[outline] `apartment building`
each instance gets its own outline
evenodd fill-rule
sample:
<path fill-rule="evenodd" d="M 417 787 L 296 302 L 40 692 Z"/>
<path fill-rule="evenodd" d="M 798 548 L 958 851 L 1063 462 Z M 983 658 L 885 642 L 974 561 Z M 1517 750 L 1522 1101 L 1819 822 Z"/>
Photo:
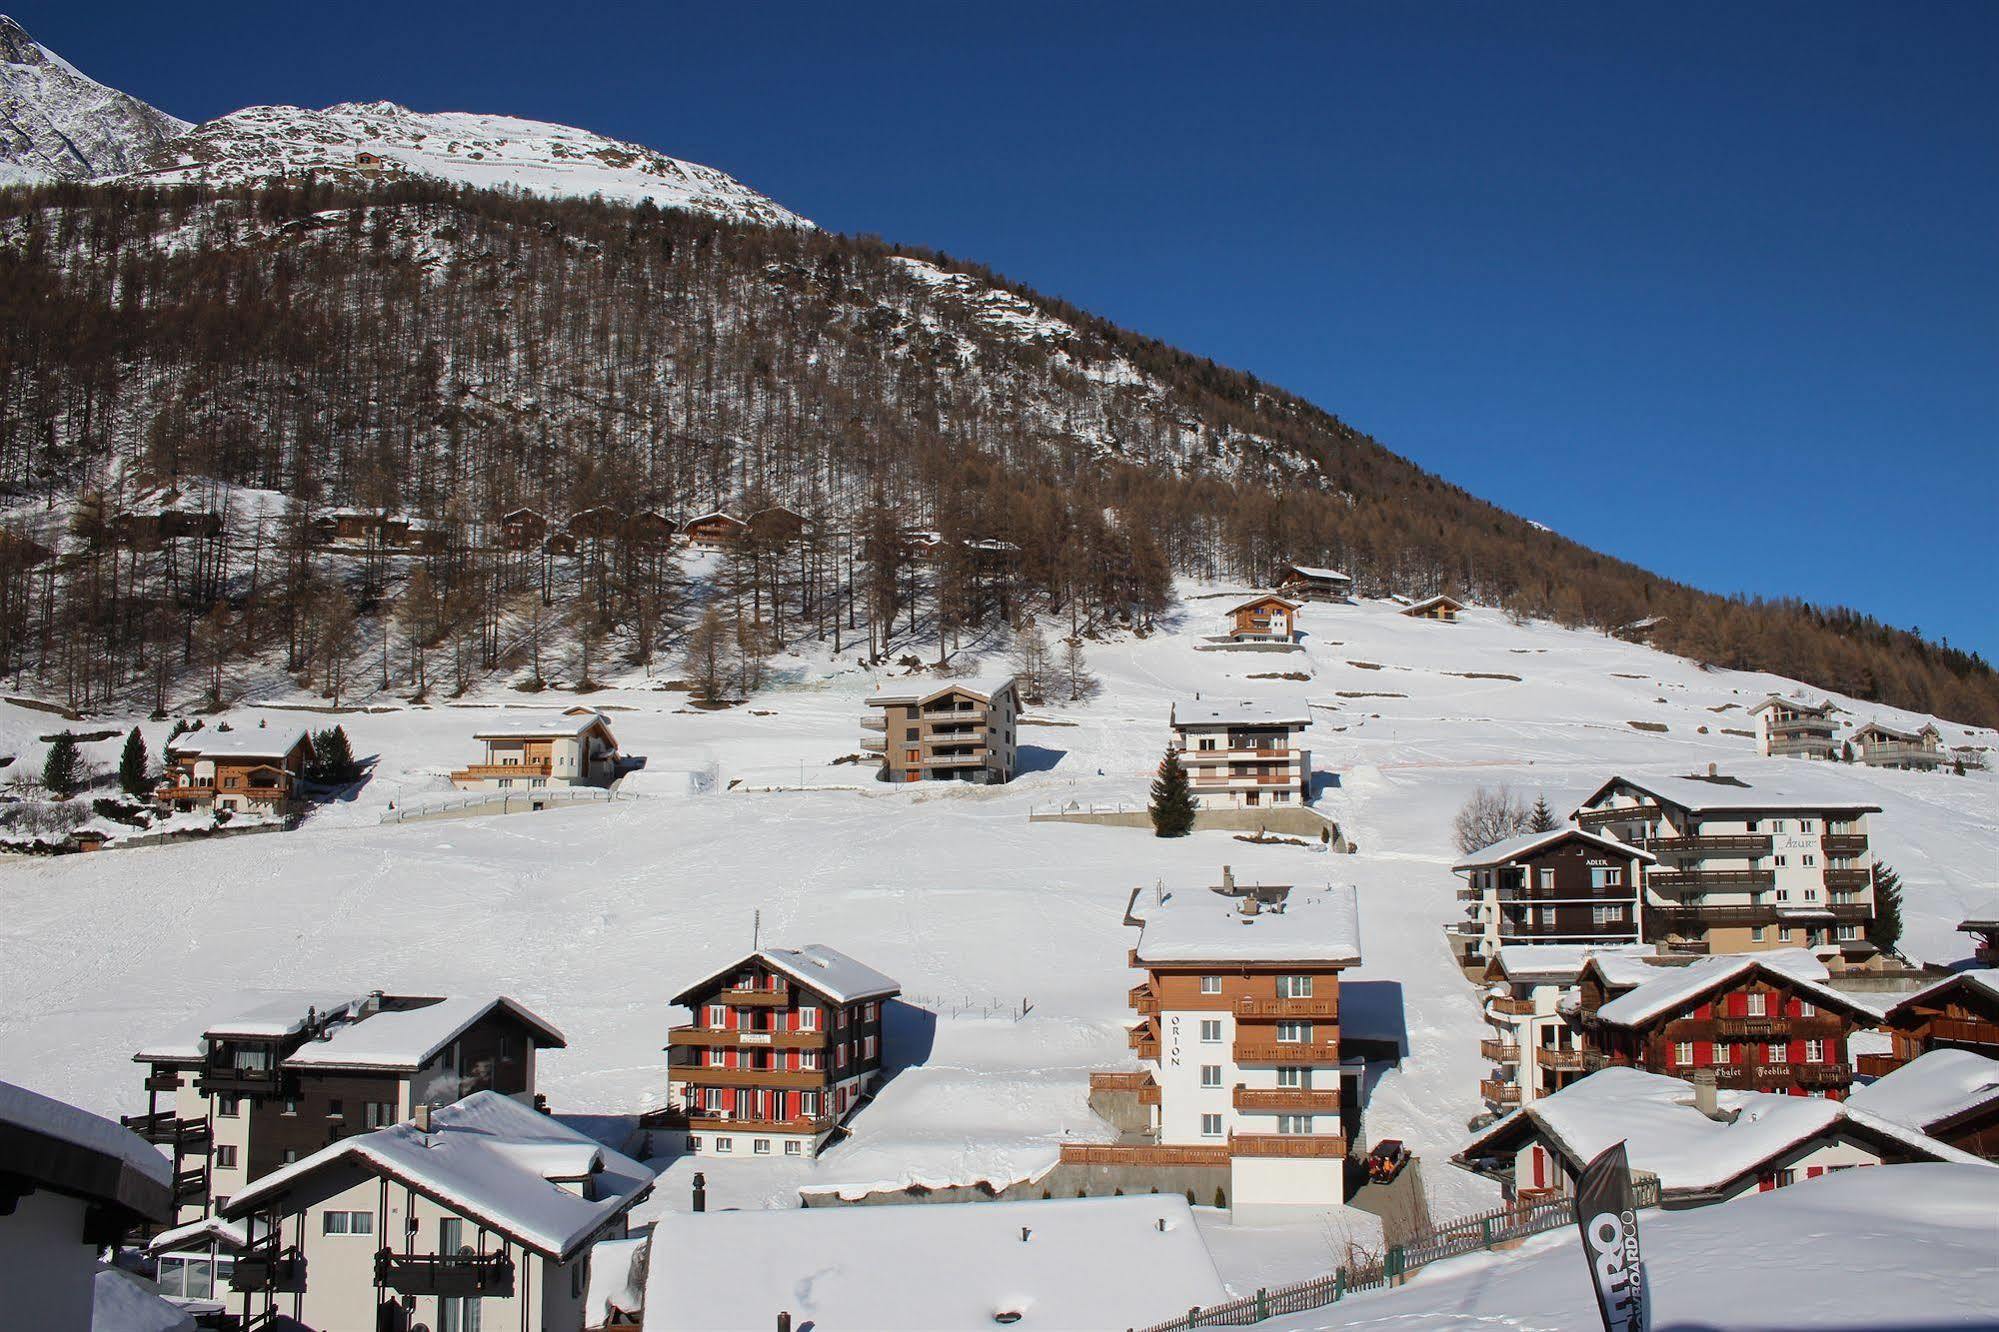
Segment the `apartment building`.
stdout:
<path fill-rule="evenodd" d="M 1815 704 L 1771 695 L 1749 709 L 1749 714 L 1756 719 L 1759 754 L 1765 757 L 1797 757 L 1829 760 L 1835 756 L 1837 723 L 1830 704 Z"/>
<path fill-rule="evenodd" d="M 1231 642 L 1289 644 L 1296 640 L 1296 614 L 1302 607 L 1299 603 L 1273 593 L 1256 597 L 1232 607 L 1229 613 L 1229 628 L 1226 636 Z"/>
<path fill-rule="evenodd" d="M 1017 734 L 1021 705 L 1014 676 L 1001 676 L 984 679 L 950 681 L 932 690 L 882 691 L 866 701 L 881 714 L 863 719 L 862 750 L 881 759 L 881 779 L 891 782 L 942 781 L 1000 784 L 1011 780 L 1017 769 Z"/>
<path fill-rule="evenodd" d="M 1481 1008 L 1492 1034 L 1480 1042 L 1480 1053 L 1490 1068 L 1480 1084 L 1481 1099 L 1493 1113 L 1526 1106 L 1583 1078 L 1585 1051 L 1580 1031 L 1569 1020 L 1565 1009 L 1573 1007 L 1576 986 L 1586 962 L 1599 958 L 1606 973 L 1633 987 L 1654 976 L 1663 961 L 1649 944 L 1593 945 L 1510 944 L 1499 947 L 1484 971 Z"/>
<path fill-rule="evenodd" d="M 1641 941 L 1640 884 L 1643 869 L 1656 861 L 1650 852 L 1572 826 L 1510 837 L 1461 859 L 1452 869 L 1467 880 L 1457 897 L 1467 904 L 1465 919 L 1450 923 L 1447 930 L 1460 966 L 1483 968 L 1504 946 L 1538 944 L 1601 945 L 1633 944 Z"/>
<path fill-rule="evenodd" d="M 238 1193 L 222 1210 L 227 1220 L 254 1226 L 261 1239 L 236 1257 L 229 1281 L 242 1326 L 355 1330 L 428 1328 L 451 1332 L 520 1328 L 544 1332 L 583 1332 L 591 1247 L 599 1240 L 625 1237 L 629 1210 L 650 1195 L 655 1175 L 646 1166 L 497 1091 L 487 1090 L 434 1110 L 420 1104 L 411 1119 L 339 1140 L 264 1176 Z"/>
<path fill-rule="evenodd" d="M 1133 1092 L 1148 1121 L 1137 1142 L 1064 1148 L 1065 1162 L 1143 1166 L 1225 1165 L 1233 1207 L 1332 1206 L 1343 1202 L 1343 1162 L 1348 1148 L 1340 1032 L 1340 974 L 1362 961 L 1356 894 L 1351 886 L 1312 888 L 1237 884 L 1226 870 L 1221 887 L 1172 891 L 1127 911 L 1141 930 L 1128 962 L 1145 973 L 1128 997 L 1139 1018 L 1128 1038 L 1140 1069 L 1094 1075 L 1092 1091 Z"/>
<path fill-rule="evenodd" d="M 1633 984 L 1629 969 L 1593 956 L 1578 977 L 1573 1021 L 1583 1035 L 1584 1068 L 1633 1067 L 1681 1078 L 1708 1071 L 1720 1087 L 1841 1099 L 1855 1077 L 1848 1044 L 1854 1029 L 1878 1026 L 1880 1013 L 1828 986 L 1825 966 L 1804 950 L 1788 949 L 1754 954 L 1698 958 L 1684 966 L 1660 971 Z"/>
<path fill-rule="evenodd" d="M 1198 806 L 1205 809 L 1241 809 L 1309 803 L 1310 798 L 1311 756 L 1304 744 L 1304 733 L 1310 724 L 1309 710 L 1274 705 L 1252 700 L 1210 702 L 1197 699 L 1174 702 L 1170 709 L 1171 747 L 1179 756 Z"/>
<path fill-rule="evenodd" d="M 296 812 L 300 804 L 299 777 L 312 757 L 312 746 L 306 731 L 234 730 L 204 730 L 185 733 L 166 744 L 164 782 L 153 792 L 155 801 L 176 812 L 209 809 L 282 817 Z"/>
<path fill-rule="evenodd" d="M 1834 968 L 1858 968 L 1877 963 L 1877 950 L 1865 939 L 1875 900 L 1866 818 L 1880 807 L 1856 798 L 1837 771 L 1798 771 L 1782 780 L 1719 775 L 1711 765 L 1706 775 L 1611 777 L 1571 815 L 1579 826 L 1644 850 L 1657 859 L 1644 869 L 1644 939 L 1686 952 L 1735 953 L 1796 946 L 1814 949 Z"/>
<path fill-rule="evenodd" d="M 1885 1074 L 1932 1051 L 1943 1049 L 1963 1050 L 1999 1060 L 1999 969 L 1984 968 L 1959 972 L 1911 993 L 1887 1008 L 1882 1020 L 1892 1039 L 1891 1054 L 1863 1056 L 1861 1071 L 1868 1074 Z"/>
<path fill-rule="evenodd" d="M 473 738 L 484 747 L 480 760 L 450 774 L 452 785 L 461 790 L 538 790 L 556 787 L 609 786 L 619 775 L 619 745 L 605 717 L 594 709 L 578 705 L 556 716 L 505 723 L 476 733 Z"/>
<path fill-rule="evenodd" d="M 1850 742 L 1857 760 L 1869 766 L 1901 769 L 1934 770 L 1950 760 L 1950 756 L 1943 744 L 1940 731 L 1930 723 L 1913 732 L 1898 730 L 1878 721 L 1871 721 L 1854 730 Z"/>
<path fill-rule="evenodd" d="M 418 1105 L 444 1105 L 480 1089 L 533 1100 L 538 1049 L 565 1047 L 561 1033 L 524 1007 L 505 997 L 454 998 L 338 992 L 242 996 L 188 1027 L 150 1043 L 132 1057 L 146 1068 L 146 1114 L 126 1118 L 125 1126 L 171 1151 L 177 1225 L 198 1221 L 265 1174 L 346 1136 L 406 1119 Z"/>
<path fill-rule="evenodd" d="M 1278 576 L 1278 592 L 1301 601 L 1329 603 L 1346 602 L 1352 597 L 1353 579 L 1341 571 L 1324 567 L 1291 564 L 1283 567 Z"/>
<path fill-rule="evenodd" d="M 810 1158 L 816 1154 L 880 1079 L 885 1059 L 884 1004 L 901 992 L 897 981 L 824 944 L 796 948 L 763 948 L 718 970 L 676 995 L 673 1002 L 692 1010 L 694 1021 L 669 1030 L 669 1110 L 647 1117 L 646 1126 L 684 1130 L 686 1151 L 702 1156 Z"/>

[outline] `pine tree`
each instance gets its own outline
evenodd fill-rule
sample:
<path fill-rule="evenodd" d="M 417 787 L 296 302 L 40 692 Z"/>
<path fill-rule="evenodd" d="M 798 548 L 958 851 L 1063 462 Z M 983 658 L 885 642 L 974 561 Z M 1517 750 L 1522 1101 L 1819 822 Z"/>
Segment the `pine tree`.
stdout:
<path fill-rule="evenodd" d="M 337 725 L 315 734 L 312 740 L 312 756 L 305 773 L 309 779 L 319 785 L 332 786 L 344 785 L 355 780 L 358 770 L 352 754 L 351 744 L 342 726 Z"/>
<path fill-rule="evenodd" d="M 1559 825 L 1545 799 L 1545 793 L 1541 793 L 1529 814 L 1528 831 L 1536 833 L 1543 833 L 1555 830 Z"/>
<path fill-rule="evenodd" d="M 1884 953 L 1892 953 L 1899 942 L 1903 927 L 1901 912 L 1902 899 L 1898 872 L 1877 861 L 1874 865 L 1875 909 L 1866 931 L 1868 941 Z"/>
<path fill-rule="evenodd" d="M 135 726 L 129 732 L 120 758 L 118 774 L 121 788 L 128 794 L 136 796 L 145 794 L 152 784 L 148 776 L 149 756 L 140 730 Z"/>
<path fill-rule="evenodd" d="M 59 799 L 67 799 L 76 794 L 83 784 L 82 762 L 74 735 L 68 731 L 62 731 L 51 742 L 42 773 L 42 785 Z"/>
<path fill-rule="evenodd" d="M 1176 751 L 1168 747 L 1151 788 L 1150 815 L 1157 837 L 1174 837 L 1186 835 L 1193 827 L 1197 805 L 1190 788 L 1187 776 Z"/>

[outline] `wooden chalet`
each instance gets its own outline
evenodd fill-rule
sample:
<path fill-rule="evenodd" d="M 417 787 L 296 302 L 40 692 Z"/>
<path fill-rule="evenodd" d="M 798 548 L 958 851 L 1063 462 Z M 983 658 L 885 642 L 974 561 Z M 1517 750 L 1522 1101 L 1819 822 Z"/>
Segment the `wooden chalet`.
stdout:
<path fill-rule="evenodd" d="M 1330 603 L 1348 601 L 1352 595 L 1353 579 L 1342 571 L 1324 567 L 1287 564 L 1280 570 L 1277 582 L 1277 590 L 1284 595 L 1301 601 Z"/>
<path fill-rule="evenodd" d="M 1275 594 L 1265 594 L 1231 607 L 1228 636 L 1232 641 L 1289 643 L 1296 638 L 1296 616 L 1302 604 Z"/>
<path fill-rule="evenodd" d="M 1902 998 L 1886 1010 L 1883 1021 L 1893 1041 L 1890 1055 L 1863 1057 L 1862 1072 L 1885 1073 L 1938 1048 L 1963 1050 L 1999 1059 L 1999 969 L 1986 968 L 1957 973 Z"/>
<path fill-rule="evenodd" d="M 722 548 L 735 545 L 749 533 L 748 524 L 732 515 L 721 511 L 712 511 L 688 518 L 681 526 L 681 535 L 692 545 L 709 548 Z"/>
<path fill-rule="evenodd" d="M 1464 604 L 1446 595 L 1436 595 L 1413 603 L 1403 608 L 1401 614 L 1412 617 L 1446 623 L 1455 623 L 1466 608 Z"/>
<path fill-rule="evenodd" d="M 1848 1104 L 1921 1132 L 1986 1160 L 1999 1159 L 1999 1060 L 1963 1049 L 1937 1048 L 1853 1091 Z"/>
<path fill-rule="evenodd" d="M 781 543 L 792 541 L 803 535 L 809 523 L 807 517 L 788 507 L 779 505 L 761 509 L 750 515 L 746 523 L 747 535 L 764 542 Z"/>
<path fill-rule="evenodd" d="M 536 509 L 523 507 L 504 513 L 499 520 L 503 547 L 515 551 L 530 551 L 538 549 L 549 531 L 548 518 Z"/>
<path fill-rule="evenodd" d="M 658 549 L 666 547 L 679 529 L 679 524 L 665 513 L 655 510 L 645 510 L 632 514 L 626 526 L 627 537 L 635 544 L 648 549 Z"/>
<path fill-rule="evenodd" d="M 621 535 L 625 525 L 625 516 L 613 506 L 602 505 L 578 511 L 570 515 L 565 525 L 567 532 L 576 538 L 594 540 L 612 540 Z"/>
<path fill-rule="evenodd" d="M 165 507 L 151 510 L 129 510 L 117 514 L 111 525 L 113 541 L 130 548 L 144 550 L 158 550 L 171 540 L 219 537 L 222 531 L 222 519 L 217 513 Z"/>
<path fill-rule="evenodd" d="M 308 735 L 303 729 L 291 732 L 203 730 L 184 734 L 166 745 L 166 781 L 154 791 L 154 800 L 173 810 L 215 809 L 282 816 L 296 812 L 300 802 L 299 778 L 313 754 Z"/>

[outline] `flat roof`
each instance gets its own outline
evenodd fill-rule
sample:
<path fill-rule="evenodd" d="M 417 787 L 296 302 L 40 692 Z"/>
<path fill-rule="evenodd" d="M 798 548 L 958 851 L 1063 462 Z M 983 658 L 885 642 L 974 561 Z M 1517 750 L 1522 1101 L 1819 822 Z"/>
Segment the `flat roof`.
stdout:
<path fill-rule="evenodd" d="M 1279 705 L 1253 699 L 1235 700 L 1177 700 L 1170 705 L 1170 725 L 1177 727 L 1224 726 L 1265 726 L 1308 727 L 1311 721 L 1308 710 L 1293 710 L 1291 705 Z"/>
<path fill-rule="evenodd" d="M 1261 906 L 1255 914 L 1245 914 L 1241 906 L 1254 899 L 1255 885 L 1244 885 L 1246 896 L 1230 896 L 1209 888 L 1179 889 L 1165 893 L 1162 900 L 1131 908 L 1143 923 L 1136 951 L 1141 964 L 1264 963 L 1358 964 L 1362 958 L 1356 889 L 1348 884 L 1312 888 L 1292 887 L 1279 904 Z"/>
<path fill-rule="evenodd" d="M 348 991 L 245 992 L 214 1002 L 204 1012 L 148 1041 L 133 1057 L 139 1062 L 184 1062 L 202 1059 L 208 1036 L 260 1039 L 281 1038 L 304 1029 L 310 1016 L 322 1017 L 358 1006 L 367 996 Z"/>

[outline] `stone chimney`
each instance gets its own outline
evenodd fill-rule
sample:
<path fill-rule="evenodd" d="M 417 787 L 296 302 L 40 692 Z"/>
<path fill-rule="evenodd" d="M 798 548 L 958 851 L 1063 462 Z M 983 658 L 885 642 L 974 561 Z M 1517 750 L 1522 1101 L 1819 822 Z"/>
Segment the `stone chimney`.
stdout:
<path fill-rule="evenodd" d="M 1727 1118 L 1721 1114 L 1718 1104 L 1716 1073 L 1711 1069 L 1700 1069 L 1693 1074 L 1694 1106 L 1701 1113 L 1712 1120 L 1720 1121 Z"/>
<path fill-rule="evenodd" d="M 1718 765 L 1711 761 L 1708 765 L 1708 777 L 1713 778 L 1718 777 Z"/>
<path fill-rule="evenodd" d="M 1221 888 L 1224 893 L 1233 893 L 1235 886 L 1231 865 L 1224 865 L 1222 872 Z"/>
<path fill-rule="evenodd" d="M 420 1103 L 414 1108 L 413 1123 L 418 1133 L 429 1134 L 432 1130 L 432 1107 L 426 1103 Z"/>
<path fill-rule="evenodd" d="M 1246 917 L 1252 917 L 1258 915 L 1261 910 L 1261 904 L 1254 892 L 1243 896 L 1239 901 L 1238 911 Z"/>

